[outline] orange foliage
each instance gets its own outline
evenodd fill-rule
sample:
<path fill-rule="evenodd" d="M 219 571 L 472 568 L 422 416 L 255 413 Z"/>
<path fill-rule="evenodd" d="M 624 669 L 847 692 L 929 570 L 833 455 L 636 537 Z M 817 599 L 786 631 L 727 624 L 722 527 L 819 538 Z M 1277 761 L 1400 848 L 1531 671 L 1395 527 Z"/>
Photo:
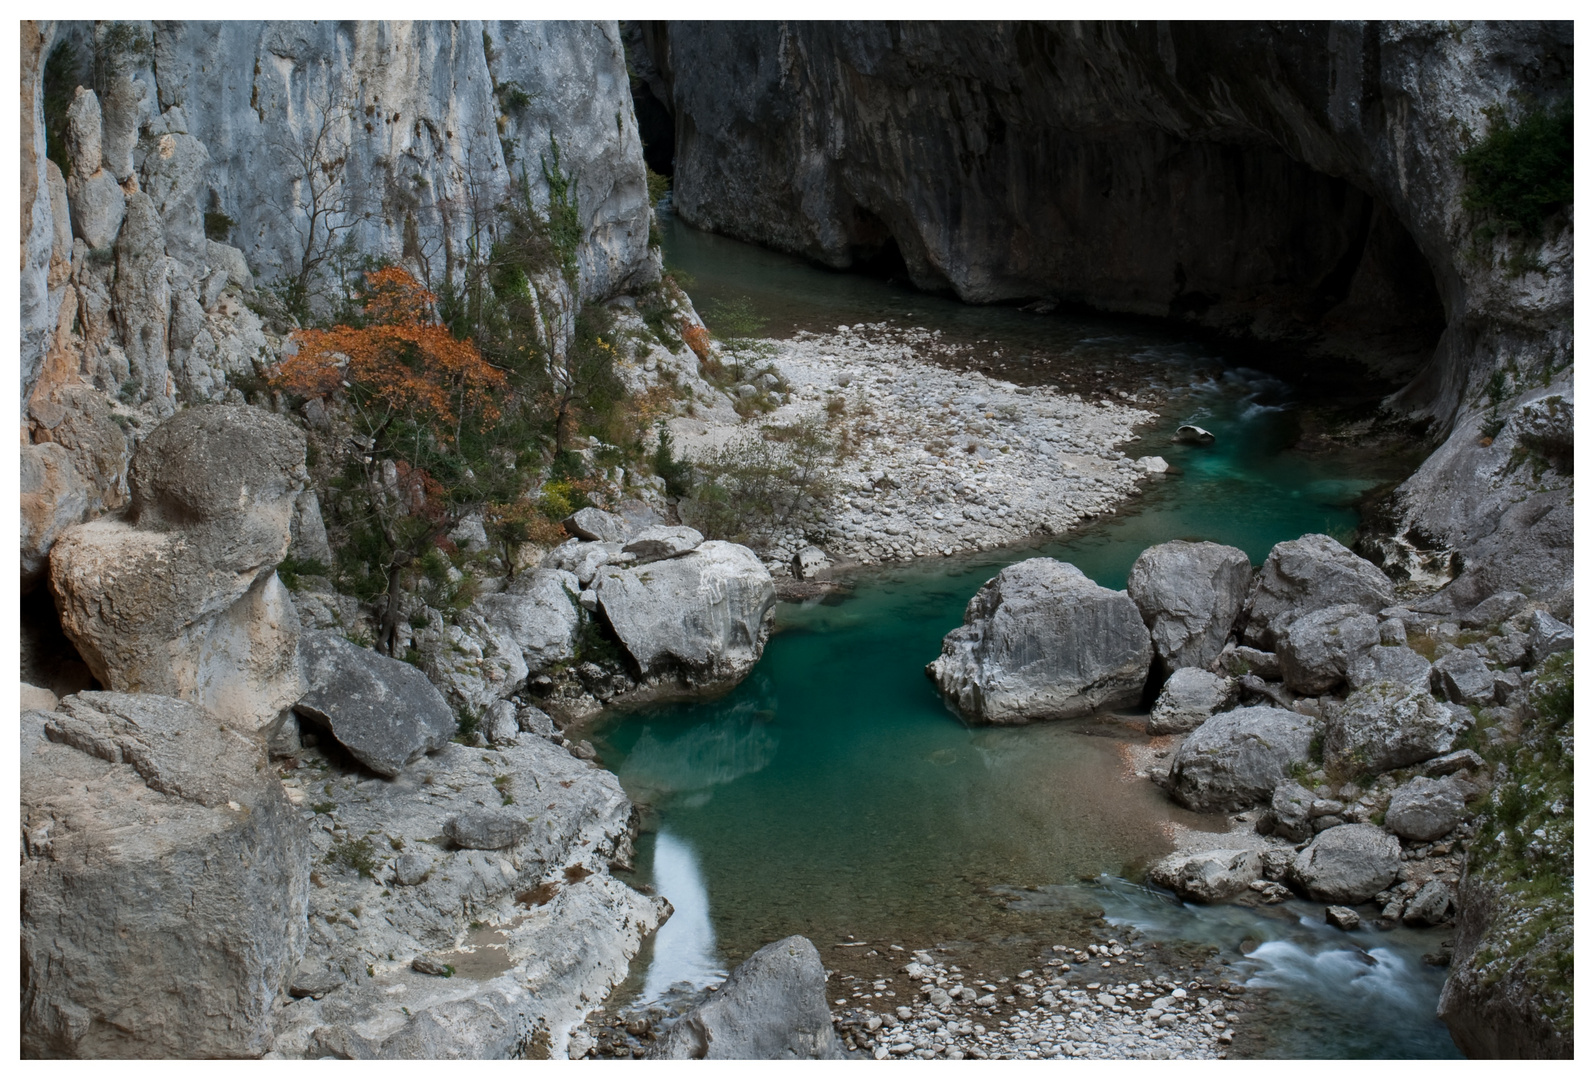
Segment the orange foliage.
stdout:
<path fill-rule="evenodd" d="M 328 330 L 301 330 L 292 335 L 299 347 L 297 355 L 283 362 L 271 380 L 273 385 L 305 397 L 327 397 L 346 386 L 357 388 L 383 413 L 409 414 L 419 421 L 435 424 L 442 439 L 464 413 L 477 412 L 483 423 L 492 423 L 500 414 L 492 394 L 508 385 L 504 374 L 487 363 L 473 344 L 455 339 L 447 328 L 430 316 L 436 298 L 402 268 L 388 267 L 367 275 L 364 310 L 369 324 L 361 329 L 340 325 Z"/>
<path fill-rule="evenodd" d="M 681 336 L 683 340 L 702 361 L 709 358 L 710 336 L 706 328 L 683 320 L 681 324 Z"/>

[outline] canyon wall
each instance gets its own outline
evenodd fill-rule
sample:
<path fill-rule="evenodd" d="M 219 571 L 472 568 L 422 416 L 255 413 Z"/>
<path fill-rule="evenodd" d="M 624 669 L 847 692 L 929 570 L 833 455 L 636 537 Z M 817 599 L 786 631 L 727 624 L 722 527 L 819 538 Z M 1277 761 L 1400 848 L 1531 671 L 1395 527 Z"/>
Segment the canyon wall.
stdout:
<path fill-rule="evenodd" d="M 1465 207 L 1459 155 L 1489 129 L 1492 109 L 1514 119 L 1537 100 L 1552 104 L 1570 95 L 1571 24 L 1303 23 L 668 23 L 638 23 L 628 31 L 632 65 L 646 89 L 675 114 L 674 205 L 688 223 L 846 268 L 899 260 L 915 284 L 979 303 L 1039 298 L 1177 319 L 1263 342 L 1290 343 L 1312 363 L 1353 361 L 1403 388 L 1390 404 L 1429 420 L 1448 440 L 1393 501 L 1379 556 L 1394 575 L 1437 586 L 1454 577 L 1456 603 L 1470 603 L 1508 585 L 1547 595 L 1571 584 L 1569 475 L 1516 477 L 1533 424 L 1524 412 L 1559 397 L 1570 419 L 1572 261 L 1570 211 L 1537 241 L 1480 236 L 1481 216 Z M 1502 390 L 1483 400 L 1495 372 L 1506 372 Z"/>
<path fill-rule="evenodd" d="M 612 22 L 29 22 L 22 38 L 21 370 L 24 588 L 40 581 L 53 539 L 65 528 L 125 504 L 127 459 L 148 428 L 186 404 L 244 400 L 279 359 L 291 328 L 285 288 L 302 277 L 304 310 L 329 311 L 373 260 L 401 262 L 437 290 L 460 281 L 466 261 L 488 250 L 502 222 L 499 208 L 517 180 L 541 212 L 557 197 L 574 209 L 573 285 L 553 273 L 543 287 L 566 311 L 656 282 L 661 260 L 648 240 L 652 214 L 618 29 Z"/>

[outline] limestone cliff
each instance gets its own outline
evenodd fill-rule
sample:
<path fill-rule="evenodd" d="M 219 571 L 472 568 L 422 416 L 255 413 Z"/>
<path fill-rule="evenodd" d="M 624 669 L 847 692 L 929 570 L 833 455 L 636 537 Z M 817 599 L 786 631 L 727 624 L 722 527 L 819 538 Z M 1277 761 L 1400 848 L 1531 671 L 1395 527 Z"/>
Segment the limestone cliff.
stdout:
<path fill-rule="evenodd" d="M 1570 584 L 1570 474 L 1552 469 L 1526 483 L 1519 407 L 1570 411 L 1572 261 L 1570 211 L 1537 241 L 1482 240 L 1479 214 L 1464 207 L 1460 154 L 1489 129 L 1493 109 L 1510 118 L 1570 95 L 1570 24 L 1242 23 L 670 23 L 639 24 L 631 33 L 633 69 L 675 116 L 675 206 L 689 223 L 845 267 L 898 259 L 915 284 L 977 302 L 1046 298 L 1178 319 L 1265 341 L 1289 342 L 1322 359 L 1350 358 L 1406 386 L 1391 403 L 1434 421 L 1447 441 L 1391 506 L 1383 558 L 1391 571 L 1436 586 L 1461 573 L 1451 595 L 1466 606 L 1507 585 L 1549 596 Z"/>
<path fill-rule="evenodd" d="M 24 587 L 38 583 L 53 540 L 64 528 L 125 503 L 127 459 L 145 431 L 186 403 L 240 400 L 280 358 L 288 328 L 282 297 L 297 284 L 304 306 L 325 313 L 371 259 L 401 261 L 436 290 L 460 279 L 466 262 L 492 244 L 506 192 L 522 176 L 533 205 L 546 211 L 552 192 L 574 211 L 573 288 L 553 273 L 549 288 L 565 310 L 630 291 L 657 279 L 661 262 L 649 242 L 651 207 L 617 26 L 611 22 L 28 22 L 23 34 L 21 369 Z"/>

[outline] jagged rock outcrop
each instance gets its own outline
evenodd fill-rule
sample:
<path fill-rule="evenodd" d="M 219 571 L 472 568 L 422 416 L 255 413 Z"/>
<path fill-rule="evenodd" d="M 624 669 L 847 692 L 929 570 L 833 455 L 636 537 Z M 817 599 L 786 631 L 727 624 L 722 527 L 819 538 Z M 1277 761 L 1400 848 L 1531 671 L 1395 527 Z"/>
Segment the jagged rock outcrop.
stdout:
<path fill-rule="evenodd" d="M 642 941 L 670 911 L 666 901 L 641 895 L 609 874 L 610 863 L 630 864 L 632 807 L 615 776 L 533 735 L 513 745 L 481 749 L 451 743 L 391 781 L 307 764 L 283 781 L 290 799 L 315 819 L 309 934 L 295 998 L 275 1015 L 274 1052 L 286 1057 L 405 1058 L 564 1057 L 568 1031 L 621 979 Z M 503 828 L 485 829 L 472 824 L 483 818 Z"/>
<path fill-rule="evenodd" d="M 164 694 L 201 704 L 238 726 L 264 727 L 300 698 L 304 688 L 296 652 L 298 618 L 274 569 L 287 552 L 294 501 L 305 482 L 303 435 L 282 419 L 252 408 L 214 405 L 185 410 L 147 436 L 128 469 L 132 499 L 126 517 L 97 519 L 66 531 L 50 555 L 50 585 L 64 630 L 101 684 L 110 690 Z"/>
<path fill-rule="evenodd" d="M 1037 557 L 1011 565 L 983 585 L 966 607 L 963 625 L 945 636 L 940 654 L 925 670 L 964 718 L 978 723 L 1011 724 L 1072 717 L 1138 702 L 1150 670 L 1153 646 L 1139 611 L 1127 593 L 1101 588 L 1074 565 Z"/>
<path fill-rule="evenodd" d="M 54 711 L 22 714 L 22 1052 L 25 1057 L 145 1058 L 258 1056 L 271 1048 L 273 1009 L 304 949 L 311 850 L 308 828 L 286 799 L 258 736 L 239 732 L 199 706 L 151 694 L 87 693 L 65 698 Z"/>
<path fill-rule="evenodd" d="M 845 1056 L 833 1027 L 825 992 L 826 974 L 818 951 L 806 937 L 794 936 L 766 945 L 736 968 L 710 999 L 678 1019 L 648 1056 L 668 1060 L 720 1060 L 839 1059 Z"/>
<path fill-rule="evenodd" d="M 1091 23 L 785 22 L 640 23 L 631 38 L 635 69 L 674 119 L 674 205 L 688 223 L 844 267 L 897 262 L 918 285 L 977 302 L 1040 297 L 1187 320 L 1264 339 L 1297 341 L 1320 355 L 1353 357 L 1406 384 L 1398 403 L 1436 421 L 1446 442 L 1388 504 L 1379 555 L 1392 572 L 1438 586 L 1459 573 L 1453 601 L 1465 607 L 1515 580 L 1547 596 L 1571 582 L 1570 471 L 1529 479 L 1520 459 L 1529 419 L 1519 411 L 1555 396 L 1571 411 L 1572 230 L 1568 213 L 1538 236 L 1488 235 L 1483 217 L 1465 204 L 1461 153 L 1490 130 L 1494 109 L 1510 120 L 1569 98 L 1573 60 L 1570 22 Z M 1486 445 L 1495 411 L 1506 427 Z M 1498 373 L 1505 379 L 1493 401 L 1485 389 Z"/>

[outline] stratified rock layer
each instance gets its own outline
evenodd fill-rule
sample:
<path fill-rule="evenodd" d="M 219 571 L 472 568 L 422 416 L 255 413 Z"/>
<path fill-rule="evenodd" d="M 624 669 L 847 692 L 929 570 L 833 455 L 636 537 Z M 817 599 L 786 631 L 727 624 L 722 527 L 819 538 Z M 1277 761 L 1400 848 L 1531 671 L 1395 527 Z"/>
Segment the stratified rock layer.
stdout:
<path fill-rule="evenodd" d="M 22 1052 L 26 1057 L 256 1057 L 271 1048 L 272 1007 L 304 948 L 310 855 L 308 829 L 285 797 L 257 736 L 239 733 L 197 705 L 157 696 L 88 692 L 64 699 L 54 713 L 25 712 L 22 722 Z"/>

